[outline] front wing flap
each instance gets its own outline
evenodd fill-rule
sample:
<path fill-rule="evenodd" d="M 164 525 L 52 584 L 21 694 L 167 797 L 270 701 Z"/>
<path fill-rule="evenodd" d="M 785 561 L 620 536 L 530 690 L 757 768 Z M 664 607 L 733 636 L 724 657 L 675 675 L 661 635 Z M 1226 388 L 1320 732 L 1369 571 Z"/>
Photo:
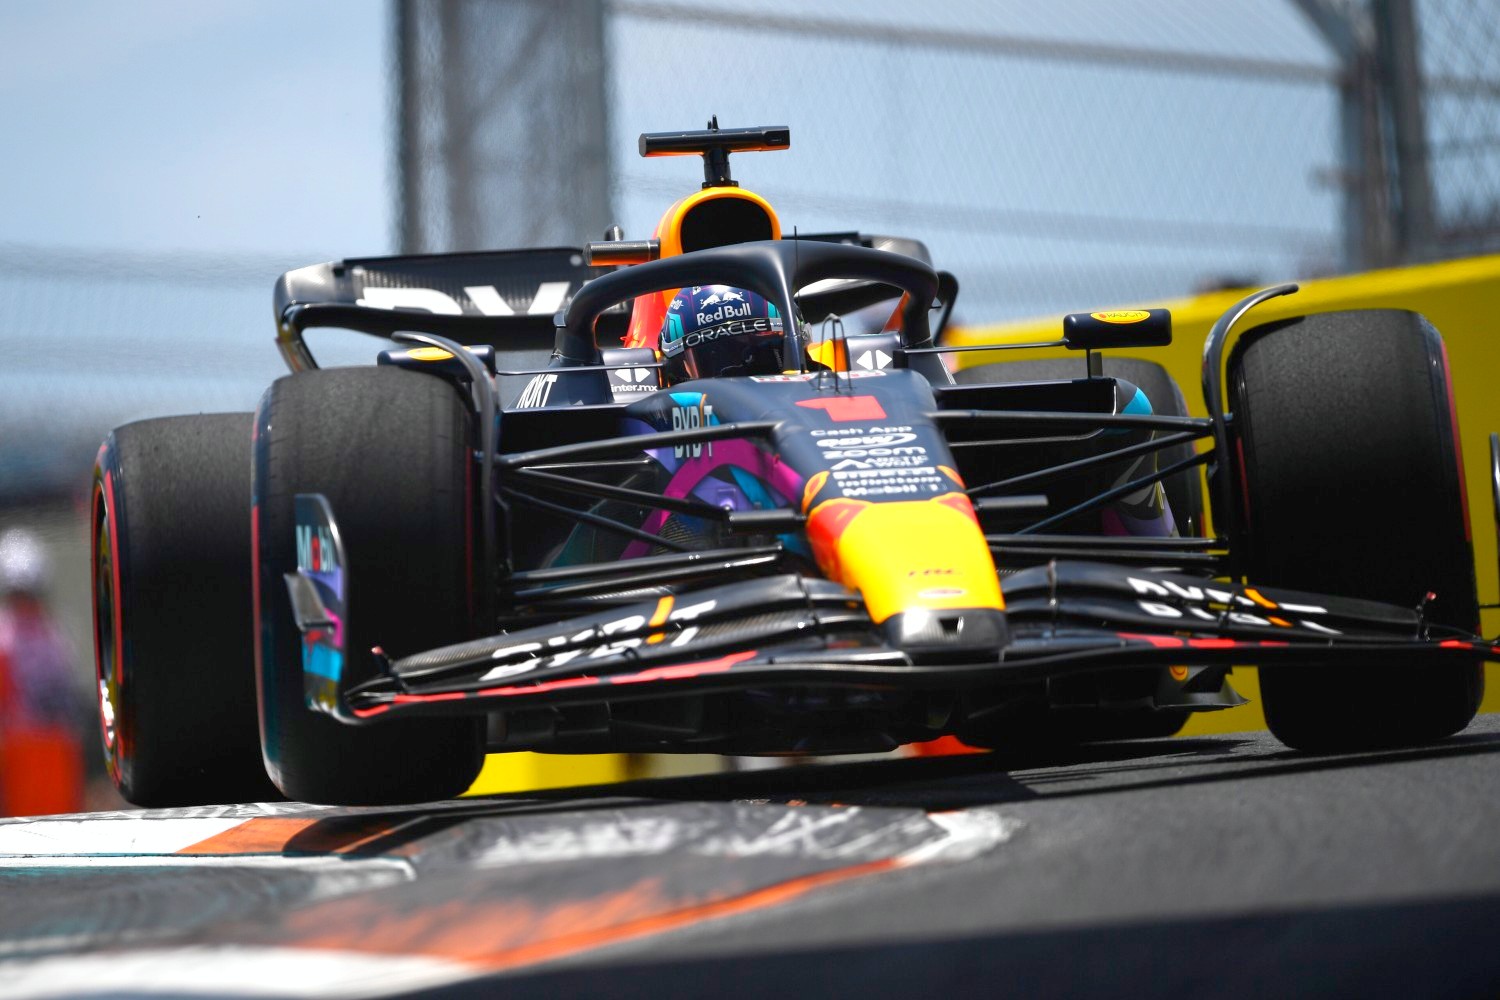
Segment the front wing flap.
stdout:
<path fill-rule="evenodd" d="M 1407 665 L 1423 661 L 1500 660 L 1500 648 L 1475 636 L 1427 624 L 1421 611 L 1367 601 L 1208 581 L 1200 577 L 1080 561 L 1059 561 L 1010 575 L 1003 580 L 1010 639 L 991 654 L 964 648 L 947 657 L 927 646 L 915 653 L 892 646 L 868 616 L 859 595 L 825 579 L 788 574 L 675 593 L 663 588 L 639 603 L 397 658 L 340 646 L 351 604 L 333 515 L 321 498 L 299 497 L 299 571 L 287 578 L 303 639 L 308 706 L 353 724 L 407 714 L 474 713 L 496 709 L 669 697 L 782 685 L 882 688 L 975 688 L 1105 670 L 1188 664 L 1197 666 L 1294 662 L 1312 669 L 1324 664 Z"/>
<path fill-rule="evenodd" d="M 1304 643 L 1212 637 L 1187 637 L 1137 632 L 1060 628 L 1041 635 L 1017 638 L 992 660 L 943 663 L 914 662 L 902 652 L 877 644 L 845 646 L 812 642 L 756 648 L 650 666 L 635 664 L 609 671 L 581 667 L 556 669 L 518 682 L 491 684 L 455 682 L 423 690 L 409 689 L 392 675 L 367 682 L 347 691 L 343 719 L 353 722 L 371 721 L 387 715 L 469 713 L 498 709 L 608 702 L 693 695 L 786 685 L 879 688 L 975 688 L 1107 670 L 1184 664 L 1225 665 L 1293 662 L 1310 667 L 1350 663 L 1409 666 L 1418 661 L 1500 660 L 1500 647 L 1477 641 L 1396 639 L 1349 644 L 1336 642 Z"/>

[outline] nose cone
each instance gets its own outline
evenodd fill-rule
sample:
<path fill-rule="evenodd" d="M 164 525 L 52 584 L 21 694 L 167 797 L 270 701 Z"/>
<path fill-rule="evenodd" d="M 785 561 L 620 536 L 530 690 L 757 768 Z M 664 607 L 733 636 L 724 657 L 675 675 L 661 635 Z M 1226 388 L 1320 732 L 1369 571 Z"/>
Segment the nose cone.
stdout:
<path fill-rule="evenodd" d="M 807 527 L 809 539 L 821 569 L 831 578 L 862 594 L 873 622 L 881 623 L 900 613 L 991 610 L 999 614 L 1004 607 L 995 566 L 969 499 L 959 492 L 928 499 L 874 503 L 842 498 L 825 501 L 810 512 Z M 944 619 L 928 618 L 926 625 L 914 625 L 913 640 Z"/>
<path fill-rule="evenodd" d="M 991 657 L 1008 643 L 1008 628 L 1004 611 L 986 608 L 968 608 L 949 610 L 917 609 L 892 615 L 881 625 L 888 644 L 910 654 L 919 661 L 932 657 L 950 658 L 972 656 L 984 658 Z"/>

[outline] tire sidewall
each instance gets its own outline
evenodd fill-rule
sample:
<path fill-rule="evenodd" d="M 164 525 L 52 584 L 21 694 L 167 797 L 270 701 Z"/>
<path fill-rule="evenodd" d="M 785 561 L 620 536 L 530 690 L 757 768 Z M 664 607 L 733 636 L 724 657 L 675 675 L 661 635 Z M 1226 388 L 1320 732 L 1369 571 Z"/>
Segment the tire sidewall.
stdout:
<path fill-rule="evenodd" d="M 1439 593 L 1429 610 L 1431 622 L 1471 632 L 1477 629 L 1478 607 L 1460 447 L 1441 337 L 1424 318 L 1397 310 L 1369 310 L 1299 317 L 1247 331 L 1230 358 L 1230 392 L 1235 432 L 1232 462 L 1243 523 L 1232 543 L 1251 582 L 1415 607 L 1428 589 Z M 1426 742 L 1457 732 L 1473 717 L 1483 693 L 1483 671 L 1478 662 L 1419 667 L 1383 664 L 1377 668 L 1268 666 L 1261 669 L 1261 695 L 1268 724 L 1278 738 L 1297 749 L 1330 752 Z"/>
<path fill-rule="evenodd" d="M 463 410 L 454 387 L 436 377 L 387 367 L 305 371 L 276 381 L 264 395 L 255 416 L 252 521 L 255 575 L 255 658 L 262 751 L 267 772 L 289 798 L 348 804 L 389 804 L 449 797 L 465 789 L 482 761 L 483 718 L 392 720 L 354 727 L 307 708 L 302 674 L 301 635 L 293 620 L 283 575 L 296 570 L 292 498 L 299 493 L 323 493 L 328 499 L 346 546 L 346 671 L 356 678 L 372 668 L 369 635 L 396 655 L 417 651 L 389 642 L 370 623 L 428 622 L 425 628 L 404 627 L 405 640 L 424 648 L 470 637 L 467 535 L 469 504 L 467 470 L 468 438 L 438 444 L 427 431 L 396 423 L 385 410 L 436 407 Z M 462 465 L 450 483 L 422 482 L 423 503 L 411 501 L 413 468 L 437 467 L 452 473 L 456 462 Z M 400 601 L 391 596 L 391 588 L 402 584 L 403 566 L 426 572 L 427 586 L 412 586 Z M 434 525 L 433 541 L 415 545 L 399 530 L 415 521 Z M 390 437 L 391 454 L 369 439 L 380 425 Z M 405 490 L 396 490 L 390 482 L 404 476 Z M 309 453 L 328 460 L 309 462 Z"/>

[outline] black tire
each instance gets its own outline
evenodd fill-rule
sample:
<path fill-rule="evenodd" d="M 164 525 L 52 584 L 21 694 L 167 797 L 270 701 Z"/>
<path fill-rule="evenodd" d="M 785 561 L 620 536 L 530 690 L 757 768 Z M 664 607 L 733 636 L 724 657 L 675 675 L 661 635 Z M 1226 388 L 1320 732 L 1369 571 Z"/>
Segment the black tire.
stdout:
<path fill-rule="evenodd" d="M 1156 414 L 1171 416 L 1189 416 L 1183 393 L 1174 378 L 1158 363 L 1136 358 L 1105 356 L 1101 359 L 1103 374 L 1129 381 L 1144 391 Z M 1085 363 L 1080 359 L 1034 359 L 982 364 L 955 373 L 955 381 L 961 384 L 1006 383 L 1054 380 L 1070 380 L 1085 377 Z M 1163 485 L 1180 534 L 1196 537 L 1202 533 L 1204 504 L 1201 472 L 1195 467 L 1165 480 Z M 1186 443 L 1157 453 L 1160 468 L 1193 455 L 1192 445 Z"/>
<path fill-rule="evenodd" d="M 258 409 L 253 492 L 257 503 L 262 747 L 267 771 L 280 789 L 292 799 L 339 804 L 390 804 L 455 797 L 470 785 L 483 763 L 483 718 L 401 720 L 354 727 L 308 709 L 304 704 L 300 636 L 293 620 L 283 575 L 296 569 L 293 498 L 298 492 L 326 495 L 340 529 L 348 565 L 347 670 L 370 669 L 358 653 L 379 645 L 395 657 L 470 637 L 467 518 L 469 513 L 468 415 L 454 386 L 436 377 L 382 366 L 305 372 L 280 379 L 265 394 Z"/>
<path fill-rule="evenodd" d="M 92 511 L 93 598 L 96 664 L 102 735 L 108 772 L 122 796 L 129 802 L 150 808 L 279 799 L 262 766 L 256 727 L 249 516 L 251 413 L 186 416 L 141 421 L 117 428 L 107 439 L 95 466 Z"/>
<path fill-rule="evenodd" d="M 1320 314 L 1262 326 L 1245 334 L 1230 361 L 1228 394 L 1244 457 L 1239 473 L 1246 515 L 1246 575 L 1255 582 L 1415 607 L 1429 590 L 1438 595 L 1429 607 L 1431 621 L 1477 632 L 1479 616 L 1459 450 L 1441 336 L 1424 318 L 1408 311 L 1374 310 Z M 1384 669 L 1267 667 L 1261 670 L 1261 693 L 1269 728 L 1285 745 L 1308 751 L 1333 752 L 1437 741 L 1464 728 L 1475 715 L 1483 692 L 1483 668 L 1477 664 Z"/>

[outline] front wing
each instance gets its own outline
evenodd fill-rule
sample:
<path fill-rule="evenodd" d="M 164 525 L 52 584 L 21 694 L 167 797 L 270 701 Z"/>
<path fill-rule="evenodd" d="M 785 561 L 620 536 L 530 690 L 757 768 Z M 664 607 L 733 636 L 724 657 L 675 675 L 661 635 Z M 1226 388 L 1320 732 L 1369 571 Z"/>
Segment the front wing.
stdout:
<path fill-rule="evenodd" d="M 1056 561 L 1005 577 L 1007 637 L 990 649 L 965 642 L 961 611 L 938 625 L 951 642 L 926 642 L 916 650 L 898 648 L 869 617 L 859 595 L 824 579 L 788 573 L 670 594 L 665 588 L 587 615 L 402 657 L 342 648 L 347 579 L 331 512 L 310 497 L 299 497 L 299 519 L 330 525 L 287 581 L 303 636 L 304 678 L 309 706 L 353 724 L 412 714 L 477 713 L 498 709 L 662 698 L 787 685 L 880 689 L 977 689 L 1075 674 L 1148 666 L 1292 663 L 1308 668 L 1353 663 L 1374 667 L 1500 659 L 1500 645 L 1427 622 L 1422 611 L 1361 600 L 1219 583 L 1181 574 L 1082 561 Z"/>

